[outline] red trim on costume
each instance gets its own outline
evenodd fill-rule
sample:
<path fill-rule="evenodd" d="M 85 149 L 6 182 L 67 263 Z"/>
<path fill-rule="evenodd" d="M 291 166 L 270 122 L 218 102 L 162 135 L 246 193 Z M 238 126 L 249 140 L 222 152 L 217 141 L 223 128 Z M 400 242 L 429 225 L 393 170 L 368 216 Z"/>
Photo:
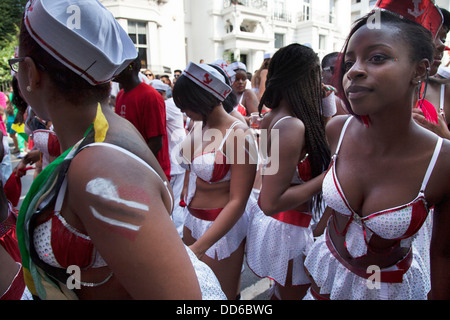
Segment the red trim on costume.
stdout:
<path fill-rule="evenodd" d="M 420 205 L 420 204 L 421 203 L 417 202 L 412 205 L 411 214 L 411 219 L 410 224 L 403 237 L 407 238 L 412 236 L 419 231 L 419 230 L 423 225 L 428 216 L 428 213 L 424 205 Z"/>
<path fill-rule="evenodd" d="M 326 298 L 315 291 L 314 289 L 310 288 L 311 295 L 317 300 L 331 300 L 327 298 Z"/>
<path fill-rule="evenodd" d="M 28 15 L 27 14 L 25 21 L 29 29 L 33 35 L 37 40 L 54 54 L 58 57 L 58 58 L 66 63 L 88 78 L 96 85 L 102 84 L 110 81 L 115 77 L 112 77 L 104 81 L 97 81 L 84 70 L 83 70 L 68 60 L 52 47 L 41 38 L 33 29 L 29 21 Z"/>
<path fill-rule="evenodd" d="M 237 108 L 237 110 L 241 115 L 246 116 L 248 115 L 247 112 L 246 108 L 243 105 L 239 104 L 238 104 L 236 108 Z"/>
<path fill-rule="evenodd" d="M 309 157 L 308 157 L 303 160 L 297 165 L 297 169 L 300 179 L 306 182 L 312 179 L 312 171 L 309 159 Z"/>
<path fill-rule="evenodd" d="M 199 219 L 209 221 L 214 221 L 218 216 L 223 209 L 224 208 L 210 209 L 203 209 L 193 208 L 189 206 L 188 205 L 188 210 L 190 214 Z"/>
<path fill-rule="evenodd" d="M 399 262 L 396 265 L 399 270 L 387 271 L 380 271 L 380 282 L 389 283 L 403 283 L 403 274 L 405 274 L 411 266 L 413 258 L 412 250 L 409 250 L 408 254 Z M 354 266 L 344 259 L 340 255 L 335 248 L 329 236 L 328 229 L 325 234 L 326 242 L 327 247 L 336 259 L 347 269 L 358 276 L 367 279 L 373 274 L 366 272 L 368 271 Z M 354 259 L 355 261 L 358 259 Z"/>
<path fill-rule="evenodd" d="M 15 277 L 11 283 L 8 289 L 0 298 L 0 300 L 20 300 L 22 296 L 25 289 L 25 284 L 22 271 L 20 250 L 18 246 L 16 230 L 16 224 L 17 218 L 15 213 L 10 203 L 8 203 L 9 211 L 9 215 L 7 219 L 0 224 L 0 244 L 4 249 L 19 266 L 20 264 L 20 268 Z"/>
<path fill-rule="evenodd" d="M 91 240 L 86 237 L 83 237 L 80 232 L 79 235 L 68 229 L 63 223 L 57 215 L 53 214 L 51 217 L 52 221 L 51 240 L 51 246 L 55 257 L 57 261 L 62 267 L 66 268 L 71 265 L 76 265 L 82 268 L 88 267 L 92 264 L 94 256 L 94 246 Z"/>
<path fill-rule="evenodd" d="M 221 152 L 220 153 L 222 154 L 222 158 L 223 159 L 219 160 L 219 156 L 217 153 L 219 152 L 217 152 L 212 175 L 210 183 L 211 182 L 218 182 L 225 178 L 231 167 L 231 165 L 226 163 L 227 159 L 225 155 Z"/>
<path fill-rule="evenodd" d="M 307 213 L 296 210 L 289 210 L 287 211 L 282 212 L 272 215 L 271 217 L 282 222 L 283 222 L 300 227 L 307 228 L 309 227 L 312 216 L 310 213 Z"/>
<path fill-rule="evenodd" d="M 22 297 L 26 287 L 22 271 L 22 267 L 20 264 L 20 268 L 18 272 L 11 283 L 11 284 L 8 289 L 0 298 L 0 300 L 21 300 Z"/>

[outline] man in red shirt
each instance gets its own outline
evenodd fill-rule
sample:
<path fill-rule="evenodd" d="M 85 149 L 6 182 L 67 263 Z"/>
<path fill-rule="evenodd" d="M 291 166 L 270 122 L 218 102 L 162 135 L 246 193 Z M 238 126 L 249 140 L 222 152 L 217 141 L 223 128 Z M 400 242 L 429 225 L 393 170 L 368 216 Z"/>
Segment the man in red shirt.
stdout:
<path fill-rule="evenodd" d="M 117 95 L 115 107 L 115 112 L 132 123 L 143 136 L 165 173 L 170 182 L 170 162 L 167 131 L 166 126 L 166 112 L 164 99 L 161 96 L 154 88 L 140 80 L 139 75 L 141 64 L 139 57 L 129 65 L 115 80 L 120 84 L 121 90 Z"/>

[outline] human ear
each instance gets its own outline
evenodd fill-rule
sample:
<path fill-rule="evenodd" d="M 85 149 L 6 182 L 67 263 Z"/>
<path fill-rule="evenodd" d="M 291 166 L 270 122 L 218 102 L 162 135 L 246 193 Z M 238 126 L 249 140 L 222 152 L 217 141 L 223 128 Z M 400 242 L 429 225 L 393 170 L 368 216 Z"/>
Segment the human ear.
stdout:
<path fill-rule="evenodd" d="M 23 63 L 25 64 L 25 73 L 27 81 L 27 91 L 30 92 L 34 91 L 34 90 L 38 89 L 41 83 L 41 74 L 33 60 L 29 57 L 26 57 Z"/>
<path fill-rule="evenodd" d="M 430 61 L 427 59 L 422 59 L 421 61 L 417 63 L 415 70 L 413 74 L 412 82 L 415 86 L 416 85 L 421 81 L 423 81 L 427 79 L 429 75 L 430 67 Z"/>

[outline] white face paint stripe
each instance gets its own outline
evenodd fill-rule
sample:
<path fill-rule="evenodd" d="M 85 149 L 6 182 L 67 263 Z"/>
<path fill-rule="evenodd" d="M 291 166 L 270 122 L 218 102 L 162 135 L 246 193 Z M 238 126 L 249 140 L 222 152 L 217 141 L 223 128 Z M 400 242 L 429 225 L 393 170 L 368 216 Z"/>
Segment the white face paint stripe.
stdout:
<path fill-rule="evenodd" d="M 111 181 L 103 178 L 97 178 L 92 180 L 87 184 L 86 189 L 87 192 L 101 197 L 107 200 L 116 202 L 117 203 L 123 204 L 129 207 L 142 210 L 147 211 L 149 210 L 149 206 L 133 201 L 125 200 L 120 198 L 116 187 Z"/>
<path fill-rule="evenodd" d="M 115 226 L 120 227 L 134 231 L 138 231 L 142 227 L 120 221 L 107 217 L 106 217 L 99 213 L 96 209 L 91 206 L 90 206 L 93 216 L 99 220 L 111 225 Z"/>
<path fill-rule="evenodd" d="M 149 207 L 147 205 L 132 201 L 124 200 L 120 198 L 110 198 L 112 199 L 107 199 L 118 203 L 123 204 L 129 207 L 146 211 L 150 210 L 149 209 Z"/>

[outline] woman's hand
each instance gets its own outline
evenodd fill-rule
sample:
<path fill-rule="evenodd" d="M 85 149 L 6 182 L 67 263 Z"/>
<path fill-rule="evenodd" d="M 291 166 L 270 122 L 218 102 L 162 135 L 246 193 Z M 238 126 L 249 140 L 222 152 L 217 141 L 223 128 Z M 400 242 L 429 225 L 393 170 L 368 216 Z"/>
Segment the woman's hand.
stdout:
<path fill-rule="evenodd" d="M 203 249 L 198 248 L 197 242 L 196 242 L 190 246 L 189 247 L 192 251 L 197 257 L 200 261 L 202 259 L 205 254 L 206 250 L 201 250 Z"/>
<path fill-rule="evenodd" d="M 439 136 L 446 139 L 450 139 L 450 131 L 445 120 L 441 114 L 438 114 L 438 122 L 437 124 L 427 121 L 422 111 L 418 108 L 413 108 L 412 115 L 416 123 L 425 128 L 433 132 Z"/>

